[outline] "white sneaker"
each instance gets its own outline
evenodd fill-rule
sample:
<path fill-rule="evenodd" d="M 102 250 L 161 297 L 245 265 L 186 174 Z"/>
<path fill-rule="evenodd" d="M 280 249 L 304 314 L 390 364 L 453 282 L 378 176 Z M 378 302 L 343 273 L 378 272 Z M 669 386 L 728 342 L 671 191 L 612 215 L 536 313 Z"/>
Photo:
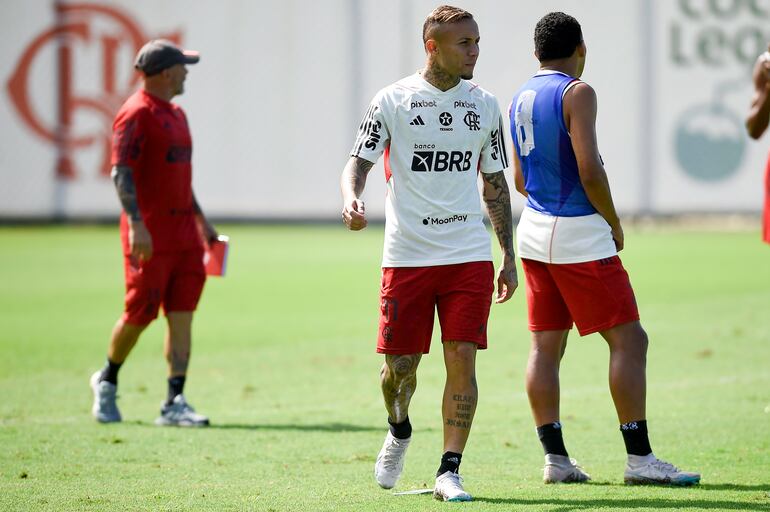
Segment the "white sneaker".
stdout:
<path fill-rule="evenodd" d="M 93 392 L 94 398 L 92 409 L 92 414 L 97 421 L 101 423 L 121 422 L 122 418 L 116 404 L 116 398 L 117 386 L 107 381 L 100 381 L 101 373 L 101 369 L 92 375 L 90 379 L 90 386 Z"/>
<path fill-rule="evenodd" d="M 433 495 L 435 499 L 451 502 L 468 501 L 472 501 L 472 496 L 463 489 L 461 476 L 457 473 L 447 471 L 436 478 L 435 486 Z"/>
<path fill-rule="evenodd" d="M 400 476 L 403 469 L 406 451 L 412 438 L 402 439 L 395 438 L 389 430 L 382 447 L 377 457 L 374 469 L 374 475 L 377 482 L 382 488 L 389 489 L 393 488 Z"/>
<path fill-rule="evenodd" d="M 164 401 L 161 405 L 161 415 L 155 420 L 155 424 L 161 426 L 200 427 L 209 426 L 209 420 L 206 416 L 196 413 L 192 406 L 189 405 L 183 395 L 179 394 L 173 400 L 168 406 Z"/>
<path fill-rule="evenodd" d="M 686 486 L 698 484 L 700 481 L 701 475 L 697 473 L 682 471 L 675 466 L 651 455 L 647 457 L 636 457 L 637 460 L 630 460 L 635 456 L 629 456 L 624 475 L 624 482 L 629 485 L 648 484 Z"/>
<path fill-rule="evenodd" d="M 545 457 L 545 465 L 543 471 L 544 474 L 543 479 L 546 484 L 557 483 L 578 483 L 590 480 L 590 476 L 578 465 L 576 460 L 565 456 L 553 454 L 547 454 Z"/>

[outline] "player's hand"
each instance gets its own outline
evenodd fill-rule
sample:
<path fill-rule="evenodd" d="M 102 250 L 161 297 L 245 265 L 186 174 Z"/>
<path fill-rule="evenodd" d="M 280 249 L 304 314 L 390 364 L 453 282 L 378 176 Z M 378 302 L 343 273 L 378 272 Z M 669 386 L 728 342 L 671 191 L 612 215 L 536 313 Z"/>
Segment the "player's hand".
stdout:
<path fill-rule="evenodd" d="M 497 293 L 495 303 L 500 304 L 509 300 L 518 286 L 518 281 L 517 270 L 514 257 L 506 255 L 498 273 L 497 284 Z"/>
<path fill-rule="evenodd" d="M 216 229 L 210 224 L 208 220 L 204 218 L 201 223 L 201 227 L 203 232 L 204 239 L 207 244 L 211 244 L 218 239 L 219 235 Z"/>
<path fill-rule="evenodd" d="M 365 215 L 365 206 L 363 201 L 359 199 L 353 199 L 350 203 L 346 203 L 342 211 L 342 215 L 343 221 L 349 230 L 356 231 L 363 229 L 367 226 L 367 221 Z"/>
<path fill-rule="evenodd" d="M 136 221 L 129 221 L 129 245 L 132 257 L 141 260 L 147 261 L 152 257 L 153 249 L 152 238 L 143 221 L 140 220 Z"/>
<path fill-rule="evenodd" d="M 616 249 L 619 252 L 623 250 L 624 244 L 624 235 L 622 227 L 618 224 L 615 228 L 612 228 L 612 236 L 615 243 Z"/>
<path fill-rule="evenodd" d="M 759 56 L 757 63 L 758 69 L 760 73 L 760 86 L 763 85 L 766 89 L 770 89 L 770 44 L 768 44 L 768 49 L 763 53 Z"/>

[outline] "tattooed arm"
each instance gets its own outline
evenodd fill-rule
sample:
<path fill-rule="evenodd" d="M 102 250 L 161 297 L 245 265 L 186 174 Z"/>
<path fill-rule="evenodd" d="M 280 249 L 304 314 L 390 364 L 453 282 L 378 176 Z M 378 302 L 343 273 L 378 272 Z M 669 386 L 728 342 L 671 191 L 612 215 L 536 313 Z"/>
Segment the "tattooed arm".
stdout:
<path fill-rule="evenodd" d="M 364 189 L 368 173 L 373 165 L 373 163 L 365 159 L 358 157 L 351 157 L 343 170 L 340 183 L 343 200 L 343 206 L 342 215 L 343 221 L 348 228 L 353 231 L 357 231 L 366 227 L 367 223 L 364 202 L 359 198 Z"/>
<path fill-rule="evenodd" d="M 518 285 L 517 269 L 515 263 L 515 255 L 513 247 L 513 225 L 509 190 L 503 171 L 495 173 L 482 173 L 483 181 L 483 198 L 487 207 L 488 214 L 503 254 L 503 262 L 498 273 L 497 284 L 498 288 L 496 303 L 502 303 L 510 299 Z"/>
<path fill-rule="evenodd" d="M 132 257 L 148 260 L 152 257 L 153 247 L 151 235 L 144 224 L 138 205 L 132 167 L 125 165 L 117 165 L 112 168 L 111 176 L 115 185 L 120 201 L 128 219 L 129 233 L 129 245 Z"/>
<path fill-rule="evenodd" d="M 209 222 L 198 203 L 194 193 L 193 194 L 193 210 L 197 220 L 202 230 L 204 237 L 206 243 L 210 243 L 215 240 L 216 240 L 219 235 L 215 228 Z"/>

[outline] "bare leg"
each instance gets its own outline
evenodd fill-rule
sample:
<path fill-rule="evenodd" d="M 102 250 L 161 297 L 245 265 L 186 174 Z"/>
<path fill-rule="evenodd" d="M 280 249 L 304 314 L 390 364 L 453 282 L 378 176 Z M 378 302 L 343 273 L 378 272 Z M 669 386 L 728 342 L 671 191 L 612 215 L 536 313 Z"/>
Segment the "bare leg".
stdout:
<path fill-rule="evenodd" d="M 444 452 L 463 453 L 470 431 L 478 400 L 478 390 L 475 373 L 475 363 L 477 347 L 476 343 L 447 341 L 443 343 L 444 358 L 446 369 L 446 380 L 442 408 L 442 412 L 444 423 Z"/>
<path fill-rule="evenodd" d="M 646 419 L 646 355 L 648 343 L 648 338 L 640 323 L 636 321 L 614 327 L 601 333 L 608 344 L 610 349 L 609 382 L 611 392 L 620 424 Z"/>
<path fill-rule="evenodd" d="M 138 325 L 125 323 L 121 317 L 116 323 L 113 329 L 107 354 L 108 358 L 115 363 L 123 363 L 138 340 L 141 334 L 148 325 Z"/>
<path fill-rule="evenodd" d="M 557 330 L 555 331 L 537 331 L 532 333 L 532 341 L 529 356 L 526 375 L 526 387 L 535 425 L 539 426 L 559 421 L 560 388 L 559 379 L 560 362 L 566 349 L 568 330 Z"/>
<path fill-rule="evenodd" d="M 386 355 L 381 371 L 381 387 L 387 412 L 392 423 L 401 423 L 407 418 L 410 400 L 416 389 L 416 371 L 421 358 L 422 354 L 409 354 L 407 355 Z"/>
<path fill-rule="evenodd" d="M 164 346 L 165 355 L 168 365 L 168 376 L 173 377 L 186 375 L 190 357 L 191 341 L 191 327 L 193 312 L 169 312 L 167 315 L 168 328 Z"/>

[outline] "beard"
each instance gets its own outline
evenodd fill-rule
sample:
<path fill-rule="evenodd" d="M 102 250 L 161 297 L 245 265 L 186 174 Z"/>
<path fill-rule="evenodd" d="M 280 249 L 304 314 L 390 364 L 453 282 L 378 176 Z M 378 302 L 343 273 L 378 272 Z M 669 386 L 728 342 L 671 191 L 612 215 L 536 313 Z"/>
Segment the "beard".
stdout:
<path fill-rule="evenodd" d="M 468 73 L 460 75 L 461 78 L 465 80 L 469 80 L 473 78 L 473 73 L 471 72 L 472 73 Z"/>

